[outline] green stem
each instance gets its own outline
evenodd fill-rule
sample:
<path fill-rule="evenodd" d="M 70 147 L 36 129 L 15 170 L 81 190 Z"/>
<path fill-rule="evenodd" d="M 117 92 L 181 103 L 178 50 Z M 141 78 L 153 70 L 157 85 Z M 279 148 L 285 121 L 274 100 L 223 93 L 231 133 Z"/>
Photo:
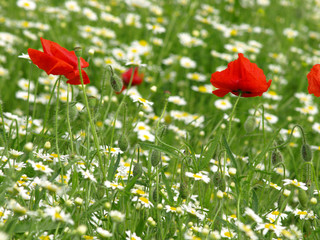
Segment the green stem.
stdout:
<path fill-rule="evenodd" d="M 88 102 L 86 94 L 85 87 L 83 80 L 81 65 L 80 61 L 81 61 L 79 56 L 78 58 L 78 62 L 79 74 L 81 82 L 82 90 L 84 98 L 85 104 L 87 110 L 87 114 L 89 119 L 89 122 L 91 130 L 94 140 L 95 146 L 96 148 L 99 161 L 100 168 L 102 173 L 102 179 L 104 182 L 105 178 L 105 170 L 103 167 L 102 161 L 102 157 L 100 151 L 100 146 L 96 131 L 95 126 L 92 120 L 92 119 Z"/>
<path fill-rule="evenodd" d="M 228 131 L 227 138 L 227 142 L 229 142 L 229 139 L 231 131 L 231 126 L 233 118 L 234 113 L 237 105 L 241 97 L 241 93 L 240 93 L 233 107 L 231 114 L 229 116 Z"/>
<path fill-rule="evenodd" d="M 70 120 L 69 104 L 69 99 L 70 87 L 68 83 L 67 88 L 67 122 L 69 134 L 70 143 L 71 147 L 71 152 L 73 155 L 74 151 L 73 142 L 73 137 L 71 129 Z"/>
<path fill-rule="evenodd" d="M 2 104 L 1 98 L 0 100 L 0 111 L 2 123 L 1 125 L 2 125 L 3 134 L 3 138 L 5 146 L 5 150 L 4 148 L 5 151 L 4 151 L 7 157 L 9 155 L 8 152 L 8 145 L 6 135 L 6 133 L 4 119 Z M 0 159 L 1 160 L 3 156 Z"/>
<path fill-rule="evenodd" d="M 302 135 L 302 138 L 303 144 L 306 144 L 306 140 L 304 131 L 302 127 L 298 124 L 294 125 L 289 136 L 285 142 L 275 147 L 269 149 L 272 150 L 277 149 L 282 147 L 288 144 L 291 139 L 292 135 L 293 137 L 294 130 L 297 126 L 299 128 Z"/>
<path fill-rule="evenodd" d="M 61 180 L 63 181 L 64 172 L 63 170 L 63 166 L 60 157 L 59 149 L 58 132 L 58 123 L 59 107 L 59 103 L 60 99 L 59 98 L 60 88 L 60 84 L 61 76 L 59 76 L 57 84 L 57 95 L 56 104 L 55 121 L 55 132 L 56 146 L 56 150 L 60 167 L 61 169 Z"/>
<path fill-rule="evenodd" d="M 41 135 L 45 133 L 46 128 L 46 124 L 48 120 L 49 114 L 49 110 L 51 105 L 51 101 L 53 97 L 54 91 L 56 87 L 58 82 L 60 79 L 60 78 L 59 76 L 55 83 L 51 92 L 49 100 L 46 106 L 45 118 L 44 119 L 43 128 L 41 132 Z"/>

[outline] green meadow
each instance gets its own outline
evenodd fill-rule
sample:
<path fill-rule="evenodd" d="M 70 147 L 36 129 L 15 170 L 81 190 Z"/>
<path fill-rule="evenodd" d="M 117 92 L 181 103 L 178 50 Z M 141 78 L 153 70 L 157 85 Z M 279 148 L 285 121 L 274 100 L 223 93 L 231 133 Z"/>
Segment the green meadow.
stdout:
<path fill-rule="evenodd" d="M 320 83 L 320 0 L 86 0 L 0 0 L 0 240 L 103 239 L 127 240 L 152 239 L 253 239 L 320 239 L 319 171 L 320 131 L 319 107 Z"/>

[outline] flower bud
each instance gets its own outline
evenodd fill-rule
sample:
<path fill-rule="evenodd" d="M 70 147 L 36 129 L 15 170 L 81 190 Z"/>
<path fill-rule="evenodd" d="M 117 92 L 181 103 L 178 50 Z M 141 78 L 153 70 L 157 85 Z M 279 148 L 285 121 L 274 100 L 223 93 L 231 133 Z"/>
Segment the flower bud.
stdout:
<path fill-rule="evenodd" d="M 126 135 L 124 134 L 123 133 L 120 137 L 119 141 L 118 142 L 119 147 L 121 151 L 125 152 L 127 150 L 128 146 L 128 140 Z"/>
<path fill-rule="evenodd" d="M 161 125 L 157 130 L 157 136 L 161 137 L 160 138 L 166 134 L 167 130 L 167 129 L 166 125 Z"/>
<path fill-rule="evenodd" d="M 133 176 L 136 177 L 134 176 L 139 176 L 140 177 L 142 173 L 142 167 L 141 163 L 136 163 L 133 169 Z"/>
<path fill-rule="evenodd" d="M 307 162 L 310 162 L 312 159 L 312 153 L 310 145 L 306 144 L 303 144 L 301 148 L 301 155 L 303 160 Z"/>
<path fill-rule="evenodd" d="M 27 152 L 31 152 L 33 149 L 33 143 L 31 142 L 27 142 L 24 146 L 24 150 Z"/>
<path fill-rule="evenodd" d="M 283 157 L 280 151 L 276 149 L 272 151 L 272 153 L 271 157 L 273 165 L 275 165 L 281 162 L 283 162 Z"/>
<path fill-rule="evenodd" d="M 123 82 L 121 78 L 120 80 L 120 77 L 116 75 L 112 75 L 110 78 L 110 82 L 112 89 L 116 92 L 121 92 L 123 86 Z"/>
<path fill-rule="evenodd" d="M 105 202 L 104 206 L 107 210 L 111 209 L 111 203 L 109 202 Z"/>
<path fill-rule="evenodd" d="M 73 201 L 78 205 L 82 205 L 84 201 L 83 200 L 82 198 L 78 197 Z"/>
<path fill-rule="evenodd" d="M 220 190 L 218 190 L 217 194 L 216 194 L 219 199 L 222 199 L 223 197 L 223 192 Z"/>
<path fill-rule="evenodd" d="M 82 55 L 82 48 L 80 47 L 75 47 L 74 50 L 75 54 L 77 57 L 81 57 Z"/>
<path fill-rule="evenodd" d="M 309 201 L 308 196 L 305 190 L 299 188 L 298 197 L 300 203 L 303 208 L 307 208 L 308 203 Z"/>
<path fill-rule="evenodd" d="M 186 199 L 187 198 L 189 194 L 188 187 L 187 183 L 183 182 L 180 184 L 180 190 L 179 192 L 182 199 Z"/>
<path fill-rule="evenodd" d="M 161 155 L 160 151 L 156 150 L 152 150 L 151 157 L 151 163 L 153 167 L 157 166 L 159 163 L 161 159 Z"/>
<path fill-rule="evenodd" d="M 46 143 L 45 141 L 44 147 L 47 151 L 48 150 L 51 148 L 51 144 L 48 140 Z"/>
<path fill-rule="evenodd" d="M 153 200 L 156 202 L 161 202 L 162 198 L 162 196 L 158 191 L 157 193 L 157 189 L 154 189 L 153 194 Z"/>
<path fill-rule="evenodd" d="M 77 229 L 77 231 L 80 235 L 84 235 L 87 231 L 87 229 L 86 225 L 79 225 Z"/>
<path fill-rule="evenodd" d="M 244 128 L 247 134 L 248 133 L 252 133 L 256 128 L 256 120 L 254 116 L 249 116 L 246 120 L 244 124 Z"/>

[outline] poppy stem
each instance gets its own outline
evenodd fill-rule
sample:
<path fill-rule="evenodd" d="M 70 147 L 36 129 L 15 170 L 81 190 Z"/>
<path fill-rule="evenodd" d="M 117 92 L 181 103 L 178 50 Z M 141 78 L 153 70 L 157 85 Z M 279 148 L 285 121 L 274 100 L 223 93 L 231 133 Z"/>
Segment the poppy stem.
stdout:
<path fill-rule="evenodd" d="M 98 139 L 94 123 L 93 123 L 92 119 L 88 102 L 86 94 L 85 87 L 83 80 L 80 58 L 80 56 L 78 56 L 78 61 L 79 75 L 80 77 L 83 94 L 88 117 L 91 130 L 94 140 L 95 146 L 97 151 L 97 155 L 99 160 L 99 164 L 102 174 L 102 181 L 106 180 L 105 179 L 105 170 L 102 163 L 102 157 L 100 152 L 100 148 L 99 139 Z"/>
<path fill-rule="evenodd" d="M 58 122 L 59 106 L 60 96 L 59 98 L 60 88 L 60 84 L 61 76 L 63 75 L 60 75 L 57 81 L 57 95 L 56 104 L 55 121 L 55 129 L 56 147 L 57 157 L 60 165 L 61 171 L 61 180 L 63 184 L 64 169 L 60 158 L 59 148 L 59 144 L 58 130 Z"/>
<path fill-rule="evenodd" d="M 240 92 L 234 105 L 231 113 L 229 116 L 228 132 L 227 137 L 227 141 L 228 143 L 231 131 L 231 126 L 233 118 L 234 113 L 237 105 L 241 97 L 241 92 Z"/>
<path fill-rule="evenodd" d="M 68 83 L 67 90 L 67 122 L 69 134 L 71 149 L 71 153 L 74 154 L 73 139 L 72 130 L 71 132 L 70 118 L 69 103 L 70 87 Z"/>

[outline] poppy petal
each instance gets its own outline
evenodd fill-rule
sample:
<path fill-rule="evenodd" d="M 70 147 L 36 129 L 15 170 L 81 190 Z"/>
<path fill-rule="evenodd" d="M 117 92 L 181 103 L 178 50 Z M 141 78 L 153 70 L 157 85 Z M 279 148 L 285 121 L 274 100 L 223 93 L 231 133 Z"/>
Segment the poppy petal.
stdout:
<path fill-rule="evenodd" d="M 250 60 L 244 57 L 245 56 L 241 53 L 238 54 L 238 59 L 229 63 L 227 69 L 220 72 L 216 72 L 212 74 L 210 81 L 212 85 L 219 90 L 212 92 L 218 96 L 224 96 L 226 91 L 227 90 L 237 96 L 241 92 L 243 97 L 251 97 L 260 96 L 269 89 L 272 80 L 267 81 L 262 69 L 261 69 L 255 64 L 250 62 Z"/>
<path fill-rule="evenodd" d="M 308 74 L 307 76 L 308 82 L 308 90 L 309 94 L 313 94 L 317 97 L 320 97 L 320 64 L 317 64 L 313 66 L 311 70 Z"/>
<path fill-rule="evenodd" d="M 33 49 L 29 48 L 28 51 L 29 56 L 33 63 L 43 70 L 48 74 L 59 75 L 64 75 L 69 72 L 73 71 L 73 67 L 69 64 L 53 56 L 51 56 L 40 51 Z"/>
<path fill-rule="evenodd" d="M 49 55 L 54 56 L 59 59 L 66 62 L 71 65 L 75 68 L 77 68 L 78 64 L 78 60 L 76 55 L 75 55 L 74 51 L 70 51 L 62 47 L 58 44 L 52 41 L 41 38 L 41 43 L 43 47 L 44 53 L 46 53 Z M 83 58 L 80 58 L 80 62 L 81 68 L 84 68 L 89 66 L 89 62 L 88 64 Z"/>
<path fill-rule="evenodd" d="M 212 92 L 214 94 L 219 97 L 223 97 L 231 91 L 228 89 L 220 89 L 222 88 L 218 89 Z"/>
<path fill-rule="evenodd" d="M 79 72 L 77 69 L 76 71 L 74 71 L 70 73 L 65 75 L 65 76 L 68 80 L 67 83 L 73 85 L 81 85 L 81 81 L 80 77 Z M 84 84 L 86 84 L 90 83 L 90 80 L 88 76 L 84 70 L 81 70 Z"/>

